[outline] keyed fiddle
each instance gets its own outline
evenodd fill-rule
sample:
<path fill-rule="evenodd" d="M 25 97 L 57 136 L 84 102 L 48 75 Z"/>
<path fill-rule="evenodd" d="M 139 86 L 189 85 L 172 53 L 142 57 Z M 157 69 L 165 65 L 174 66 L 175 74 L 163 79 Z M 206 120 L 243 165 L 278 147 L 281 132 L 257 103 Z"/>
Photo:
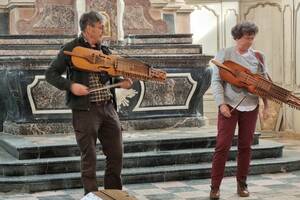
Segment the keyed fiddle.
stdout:
<path fill-rule="evenodd" d="M 151 80 L 160 82 L 164 82 L 166 79 L 166 72 L 162 70 L 153 68 L 146 64 L 140 61 L 121 57 L 116 55 L 106 55 L 100 51 L 79 46 L 73 49 L 72 52 L 68 51 L 64 51 L 64 54 L 71 56 L 71 60 L 73 64 L 76 69 L 89 72 L 97 72 L 106 71 L 109 75 L 114 76 L 122 76 L 140 80 Z"/>
<path fill-rule="evenodd" d="M 243 66 L 230 60 L 227 60 L 222 63 L 215 60 L 211 60 L 212 63 L 216 65 L 219 69 L 220 78 L 225 81 L 237 87 L 246 89 L 249 92 L 258 96 L 269 99 L 276 102 L 280 104 L 283 103 L 287 104 L 293 108 L 300 110 L 300 98 L 299 98 L 292 94 L 292 92 L 281 87 L 268 80 L 261 75 L 252 73 L 250 70 Z"/>

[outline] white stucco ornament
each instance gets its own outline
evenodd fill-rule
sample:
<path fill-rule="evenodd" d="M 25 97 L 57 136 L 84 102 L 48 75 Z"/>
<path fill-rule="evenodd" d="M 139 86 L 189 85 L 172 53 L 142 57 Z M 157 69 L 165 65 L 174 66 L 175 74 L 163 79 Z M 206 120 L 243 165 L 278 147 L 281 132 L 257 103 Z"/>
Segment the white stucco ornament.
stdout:
<path fill-rule="evenodd" d="M 116 90 L 116 98 L 117 106 L 118 110 L 120 110 L 122 105 L 123 106 L 125 107 L 129 106 L 129 99 L 134 97 L 138 92 L 136 90 L 132 89 L 125 89 L 119 88 L 117 89 Z"/>

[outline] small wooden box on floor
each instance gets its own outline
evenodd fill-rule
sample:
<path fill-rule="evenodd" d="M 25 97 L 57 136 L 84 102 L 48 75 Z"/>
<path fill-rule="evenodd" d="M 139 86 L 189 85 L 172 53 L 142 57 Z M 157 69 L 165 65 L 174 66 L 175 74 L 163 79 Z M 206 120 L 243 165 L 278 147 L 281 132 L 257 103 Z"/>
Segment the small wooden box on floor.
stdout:
<path fill-rule="evenodd" d="M 80 200 L 136 200 L 138 199 L 133 196 L 129 195 L 126 191 L 119 190 L 115 190 L 111 189 L 112 190 L 100 190 L 97 192 L 90 193 L 88 194 L 83 198 Z"/>

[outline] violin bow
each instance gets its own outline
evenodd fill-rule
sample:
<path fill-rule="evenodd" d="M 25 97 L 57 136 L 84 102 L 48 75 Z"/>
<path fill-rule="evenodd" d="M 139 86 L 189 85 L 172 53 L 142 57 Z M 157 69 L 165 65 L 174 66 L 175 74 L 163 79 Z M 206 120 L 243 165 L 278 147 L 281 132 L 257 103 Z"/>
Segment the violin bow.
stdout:
<path fill-rule="evenodd" d="M 233 108 L 230 110 L 230 114 L 231 113 L 235 110 L 236 110 L 236 109 L 242 102 L 246 97 L 245 95 L 242 99 L 241 97 L 241 99 L 237 105 Z"/>
<path fill-rule="evenodd" d="M 90 90 L 89 89 L 89 93 L 90 93 L 102 90 L 107 89 L 108 89 L 116 87 L 121 86 L 122 83 L 120 81 L 119 83 L 108 85 L 103 87 Z"/>

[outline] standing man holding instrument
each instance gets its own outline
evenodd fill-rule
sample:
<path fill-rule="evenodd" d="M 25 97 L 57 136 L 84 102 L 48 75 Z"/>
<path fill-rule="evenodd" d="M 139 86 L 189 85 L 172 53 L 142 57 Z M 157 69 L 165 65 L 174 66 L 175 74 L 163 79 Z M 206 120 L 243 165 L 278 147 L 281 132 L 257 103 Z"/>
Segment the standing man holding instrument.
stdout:
<path fill-rule="evenodd" d="M 84 190 L 84 194 L 98 190 L 96 178 L 96 143 L 98 138 L 102 146 L 102 150 L 106 158 L 106 163 L 104 179 L 104 189 L 122 189 L 121 173 L 123 154 L 123 149 L 121 127 L 118 115 L 116 111 L 116 106 L 114 89 L 107 89 L 97 90 L 110 83 L 119 82 L 120 88 L 129 89 L 132 85 L 132 80 L 128 78 L 124 79 L 109 76 L 106 72 L 99 72 L 99 73 L 80 71 L 75 69 L 71 60 L 71 56 L 63 54 L 64 51 L 70 51 L 78 46 L 97 50 L 101 51 L 105 54 L 111 54 L 110 50 L 106 47 L 101 45 L 101 40 L 104 26 L 103 17 L 98 13 L 93 10 L 82 15 L 80 19 L 80 24 L 81 34 L 73 40 L 65 44 L 59 52 L 56 58 L 51 62 L 50 66 L 46 71 L 46 80 L 51 84 L 61 90 L 66 90 L 67 94 L 67 104 L 72 110 L 72 120 L 76 138 L 81 154 L 81 177 Z M 65 78 L 60 75 L 66 72 L 68 76 Z"/>

